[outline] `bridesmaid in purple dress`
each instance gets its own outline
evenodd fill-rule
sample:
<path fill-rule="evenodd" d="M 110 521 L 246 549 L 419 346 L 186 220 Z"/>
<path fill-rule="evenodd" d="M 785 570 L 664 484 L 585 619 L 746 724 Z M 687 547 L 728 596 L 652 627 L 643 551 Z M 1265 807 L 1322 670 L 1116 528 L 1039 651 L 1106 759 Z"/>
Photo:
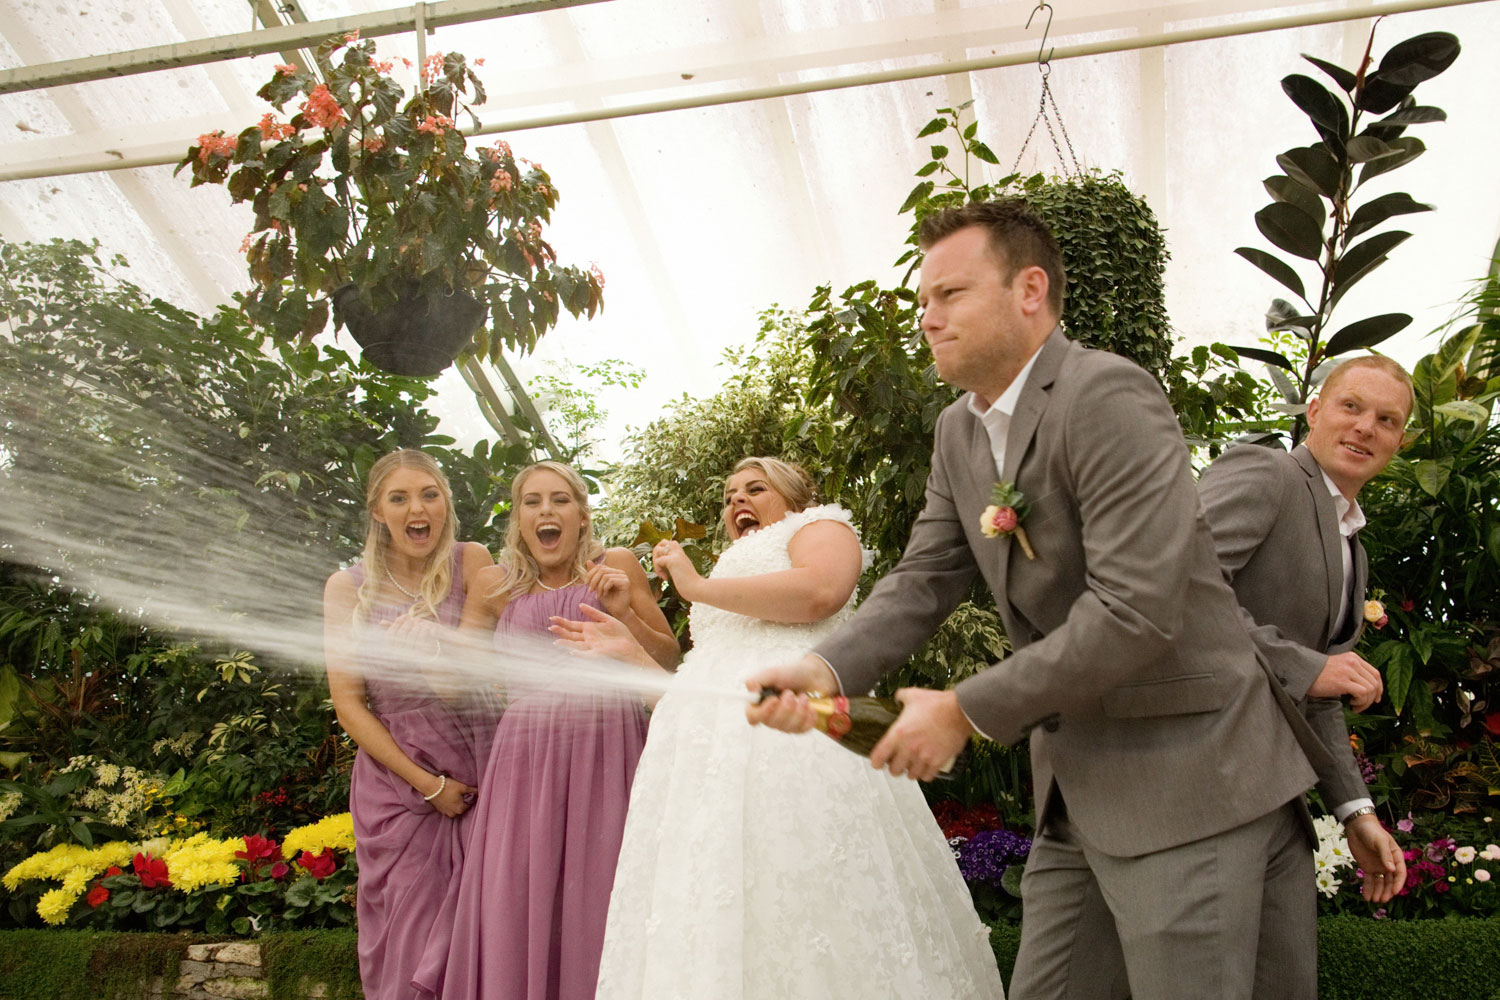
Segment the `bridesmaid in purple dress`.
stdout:
<path fill-rule="evenodd" d="M 480 543 L 457 543 L 449 484 L 436 463 L 421 451 L 401 450 L 382 457 L 370 470 L 366 499 L 369 522 L 362 562 L 330 576 L 324 593 L 325 653 L 330 692 L 339 723 L 359 747 L 351 778 L 350 805 L 356 833 L 358 949 L 365 1000 L 412 1000 L 411 980 L 431 929 L 450 925 L 452 909 L 445 909 L 445 895 L 461 864 L 473 797 L 498 712 L 478 695 L 439 696 L 425 682 L 421 665 L 441 656 L 441 639 L 458 626 L 465 597 L 480 571 L 493 563 Z"/>
<path fill-rule="evenodd" d="M 511 688 L 482 778 L 463 873 L 452 893 L 453 931 L 446 944 L 434 937 L 417 975 L 421 996 L 452 1000 L 590 1000 L 594 995 L 606 916 L 632 779 L 646 734 L 646 719 L 639 699 L 615 695 L 561 697 L 543 690 Z M 464 608 L 463 625 L 492 634 L 494 647 L 503 656 L 508 636 L 519 633 L 545 635 L 552 615 L 576 615 L 584 603 L 619 615 L 655 661 L 665 667 L 676 663 L 679 647 L 652 595 L 644 572 L 628 549 L 604 549 L 593 535 L 585 482 L 567 465 L 545 461 L 521 471 L 512 485 L 512 513 L 499 563 L 478 573 Z"/>

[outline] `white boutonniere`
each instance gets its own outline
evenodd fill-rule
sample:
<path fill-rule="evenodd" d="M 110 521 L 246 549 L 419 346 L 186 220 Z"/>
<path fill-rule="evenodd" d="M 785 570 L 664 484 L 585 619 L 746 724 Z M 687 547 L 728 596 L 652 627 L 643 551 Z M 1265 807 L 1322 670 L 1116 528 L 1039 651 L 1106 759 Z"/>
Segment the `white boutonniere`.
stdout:
<path fill-rule="evenodd" d="M 1023 493 L 1010 482 L 998 482 L 992 491 L 992 504 L 985 508 L 980 523 L 982 533 L 987 537 L 998 537 L 1004 535 L 1013 535 L 1028 559 L 1035 560 L 1035 552 L 1021 523 L 1030 510 Z"/>

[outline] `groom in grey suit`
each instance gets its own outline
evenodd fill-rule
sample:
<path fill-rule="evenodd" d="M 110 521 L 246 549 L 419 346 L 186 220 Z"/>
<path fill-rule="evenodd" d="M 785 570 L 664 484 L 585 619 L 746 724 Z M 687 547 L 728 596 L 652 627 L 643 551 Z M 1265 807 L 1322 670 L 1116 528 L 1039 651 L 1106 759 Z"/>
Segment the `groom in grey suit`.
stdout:
<path fill-rule="evenodd" d="M 1030 735 L 1038 830 L 1023 882 L 1022 944 L 1010 990 L 1011 999 L 1115 996 L 1123 968 L 1134 1000 L 1256 997 L 1257 965 L 1272 970 L 1280 958 L 1257 953 L 1264 926 L 1312 879 L 1310 853 L 1293 806 L 1315 775 L 1289 727 L 1218 564 L 1175 417 L 1155 380 L 1124 358 L 1079 347 L 1058 329 L 1065 279 L 1058 245 L 1042 223 L 1018 201 L 1001 201 L 938 213 L 922 223 L 921 323 L 941 377 L 969 392 L 939 417 L 925 503 L 900 564 L 877 585 L 851 622 L 802 660 L 758 673 L 749 683 L 789 691 L 749 710 L 749 719 L 793 731 L 811 728 L 813 712 L 795 690 L 865 691 L 919 647 L 962 599 L 978 573 L 992 591 L 1015 653 L 947 691 L 902 689 L 903 712 L 870 758 L 893 773 L 929 779 L 977 732 L 1005 743 Z M 1026 548 L 1016 534 L 991 535 L 980 522 L 999 480 L 1024 494 Z M 1266 996 L 1296 996 L 1267 979 Z"/>
<path fill-rule="evenodd" d="M 1352 651 L 1365 624 L 1366 556 L 1358 537 L 1365 520 L 1356 495 L 1389 462 L 1401 444 L 1414 399 L 1411 379 L 1397 363 L 1380 355 L 1347 360 L 1332 371 L 1306 413 L 1309 430 L 1304 443 L 1292 451 L 1243 445 L 1229 448 L 1204 471 L 1198 486 L 1220 561 L 1255 638 L 1279 684 L 1296 703 L 1330 754 L 1332 766 L 1319 769 L 1318 789 L 1325 804 L 1343 824 L 1350 850 L 1364 875 L 1364 896 L 1373 903 L 1386 903 L 1404 883 L 1405 870 L 1400 848 L 1378 822 L 1351 750 L 1339 696 L 1348 695 L 1359 712 L 1379 698 L 1383 685 L 1376 669 Z M 1277 926 L 1277 932 L 1292 942 L 1315 935 L 1315 897 L 1309 884 L 1302 905 Z M 1314 957 L 1288 947 L 1288 962 Z M 1315 979 L 1315 966 L 1307 966 L 1300 977 Z"/>

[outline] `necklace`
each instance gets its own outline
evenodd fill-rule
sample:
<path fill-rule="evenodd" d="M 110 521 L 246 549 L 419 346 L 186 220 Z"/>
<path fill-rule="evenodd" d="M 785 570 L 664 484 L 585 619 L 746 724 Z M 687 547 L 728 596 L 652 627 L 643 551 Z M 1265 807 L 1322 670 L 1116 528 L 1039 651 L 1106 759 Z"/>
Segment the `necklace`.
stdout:
<path fill-rule="evenodd" d="M 555 587 L 547 584 L 538 577 L 537 582 L 538 586 L 542 587 L 546 591 L 554 592 L 563 589 L 572 585 L 578 581 L 579 577 L 575 574 L 564 584 Z"/>
<path fill-rule="evenodd" d="M 420 600 L 420 594 L 413 593 L 400 584 L 389 570 L 387 570 L 387 576 L 390 581 L 401 593 L 414 602 Z"/>

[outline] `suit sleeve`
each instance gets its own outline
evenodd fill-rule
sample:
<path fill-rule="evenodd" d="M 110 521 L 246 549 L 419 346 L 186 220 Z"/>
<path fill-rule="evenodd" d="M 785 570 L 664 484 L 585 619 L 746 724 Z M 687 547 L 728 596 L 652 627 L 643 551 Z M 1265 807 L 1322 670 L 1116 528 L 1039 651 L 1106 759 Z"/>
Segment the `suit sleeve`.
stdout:
<path fill-rule="evenodd" d="M 1049 447 L 1063 452 L 1036 455 L 1033 460 L 1064 464 L 1077 504 L 1085 569 L 1084 588 L 1071 603 L 1062 625 L 956 687 L 961 706 L 977 727 L 999 740 L 1016 741 L 1042 719 L 1097 705 L 1103 693 L 1138 676 L 1172 650 L 1182 631 L 1191 574 L 1212 559 L 1201 524 L 1185 444 L 1176 420 L 1156 381 L 1138 367 L 1107 355 L 1094 355 L 1071 375 L 1070 394 L 1051 400 L 1044 421 L 1062 421 L 1060 444 L 1055 429 L 1049 433 Z M 1040 559 L 1045 559 L 1044 539 L 1035 538 Z"/>
<path fill-rule="evenodd" d="M 1230 585 L 1268 536 L 1281 513 L 1287 492 L 1301 486 L 1274 453 L 1258 446 L 1231 447 L 1204 471 L 1198 487 L 1221 566 Z M 1318 790 L 1326 806 L 1333 808 L 1369 794 L 1352 756 L 1342 703 L 1335 699 L 1308 699 L 1305 693 L 1322 668 L 1327 654 L 1289 640 L 1274 625 L 1257 623 L 1249 611 L 1241 605 L 1240 613 L 1253 640 L 1287 693 L 1300 704 L 1309 725 L 1332 759 L 1334 767 L 1317 762 Z"/>
<path fill-rule="evenodd" d="M 1199 493 L 1213 537 L 1215 550 L 1227 581 L 1232 587 L 1238 574 L 1267 538 L 1281 513 L 1287 491 L 1298 486 L 1271 450 L 1254 446 L 1239 446 L 1228 449 L 1204 471 L 1199 484 Z M 1308 689 L 1324 667 L 1327 654 L 1287 639 L 1274 624 L 1257 622 L 1248 610 L 1241 606 L 1241 616 L 1253 640 L 1287 693 L 1299 703 L 1306 699 Z"/>
<path fill-rule="evenodd" d="M 815 649 L 835 671 L 845 692 L 862 693 L 872 688 L 881 676 L 903 663 L 926 642 L 963 599 L 978 570 L 958 516 L 945 468 L 945 436 L 952 433 L 949 409 L 942 414 L 937 422 L 931 470 L 926 487 L 924 508 L 913 527 L 899 564 L 878 583 L 851 620 Z"/>

